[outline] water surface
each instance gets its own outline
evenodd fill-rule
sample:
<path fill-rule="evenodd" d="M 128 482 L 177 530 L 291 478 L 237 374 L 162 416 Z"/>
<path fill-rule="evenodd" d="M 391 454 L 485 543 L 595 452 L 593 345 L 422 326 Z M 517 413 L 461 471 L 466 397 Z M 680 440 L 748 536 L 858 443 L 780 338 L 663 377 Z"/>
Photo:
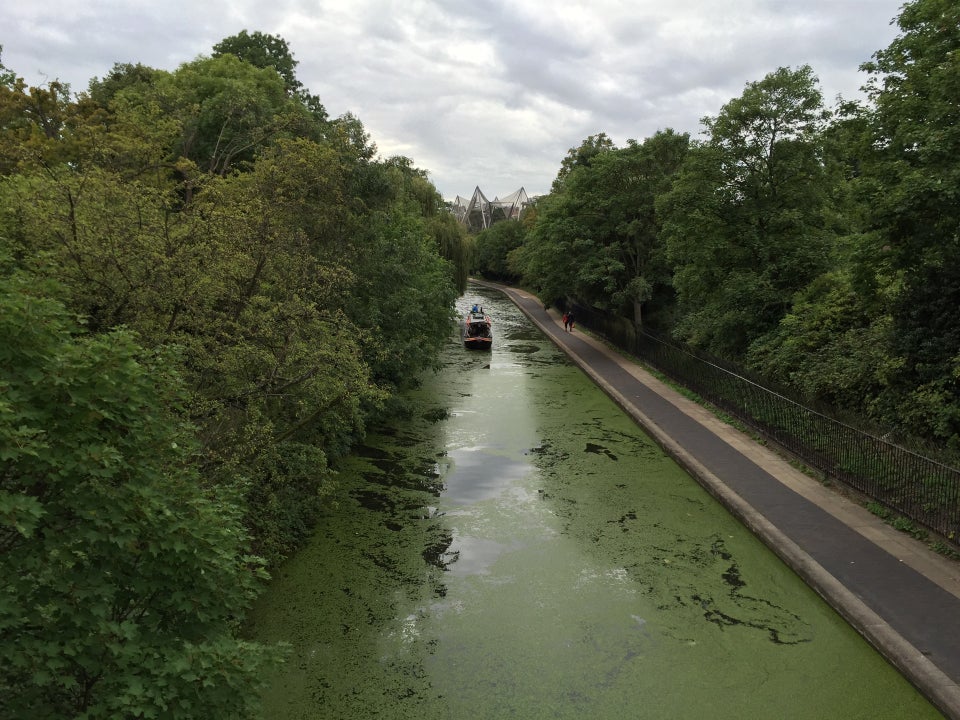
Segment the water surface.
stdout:
<path fill-rule="evenodd" d="M 251 634 L 264 641 L 288 640 L 293 646 L 292 659 L 276 672 L 265 698 L 267 718 L 497 718 L 846 718 L 936 718 L 942 716 L 811 590 L 692 480 L 499 293 L 472 286 L 462 310 L 478 300 L 493 317 L 495 338 L 492 352 L 464 351 L 453 333 L 440 370 L 411 395 L 411 416 L 372 435 L 340 472 L 337 506 L 324 517 L 310 545 L 283 566 L 251 616 Z"/>

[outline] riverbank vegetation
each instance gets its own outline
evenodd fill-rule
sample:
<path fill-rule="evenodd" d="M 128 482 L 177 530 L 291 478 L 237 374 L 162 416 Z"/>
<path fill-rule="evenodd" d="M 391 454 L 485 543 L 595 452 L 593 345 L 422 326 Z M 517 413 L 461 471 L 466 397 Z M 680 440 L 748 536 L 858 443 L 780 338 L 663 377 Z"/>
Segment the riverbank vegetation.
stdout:
<path fill-rule="evenodd" d="M 955 452 L 960 448 L 960 265 L 960 137 L 957 114 L 960 99 L 960 8 L 944 0 L 913 0 L 901 9 L 898 37 L 864 64 L 866 99 L 825 105 L 812 67 L 780 68 L 753 82 L 704 122 L 701 141 L 668 129 L 618 148 L 603 132 L 588 138 L 564 158 L 550 193 L 537 199 L 533 212 L 513 229 L 495 226 L 476 237 L 476 262 L 480 274 L 525 283 L 548 304 L 569 299 L 620 316 L 746 367 L 814 401 L 860 415 L 896 435 L 915 436 Z"/>
<path fill-rule="evenodd" d="M 450 332 L 454 301 L 466 284 L 466 238 L 424 172 L 402 157 L 381 158 L 359 119 L 349 114 L 334 119 L 296 78 L 294 58 L 282 38 L 243 32 L 172 72 L 131 64 L 120 65 L 76 95 L 58 82 L 33 88 L 0 65 L 0 559 L 5 582 L 0 597 L 0 715 L 6 717 L 244 717 L 253 711 L 259 668 L 278 654 L 237 639 L 237 626 L 261 576 L 309 533 L 333 478 L 332 463 L 350 449 L 370 421 L 389 412 L 398 392 L 432 364 Z"/>

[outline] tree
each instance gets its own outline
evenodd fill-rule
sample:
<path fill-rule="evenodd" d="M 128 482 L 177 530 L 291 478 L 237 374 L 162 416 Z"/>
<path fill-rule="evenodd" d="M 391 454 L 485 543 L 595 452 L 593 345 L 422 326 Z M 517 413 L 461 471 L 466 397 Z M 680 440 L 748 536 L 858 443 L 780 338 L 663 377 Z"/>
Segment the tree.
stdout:
<path fill-rule="evenodd" d="M 294 58 L 287 43 L 283 38 L 255 31 L 251 34 L 245 29 L 236 35 L 225 38 L 213 46 L 213 57 L 219 57 L 227 54 L 231 54 L 243 61 L 262 69 L 272 68 L 282 77 L 288 92 L 294 94 L 301 90 L 303 84 L 296 78 L 295 69 L 299 63 Z"/>
<path fill-rule="evenodd" d="M 889 356 L 890 316 L 884 313 L 873 314 L 851 278 L 849 265 L 841 265 L 817 278 L 798 293 L 790 310 L 776 328 L 752 344 L 748 360 L 751 366 L 761 372 L 763 377 L 796 390 L 806 398 L 864 417 L 877 416 L 876 401 L 896 369 L 897 361 Z"/>
<path fill-rule="evenodd" d="M 13 123 L 0 129 L 0 142 L 20 153 L 10 176 L 0 185 L 0 236 L 20 268 L 59 281 L 59 295 L 95 335 L 126 326 L 149 348 L 178 345 L 177 364 L 188 390 L 184 411 L 197 426 L 199 468 L 207 485 L 238 493 L 245 505 L 243 519 L 256 552 L 276 564 L 308 534 L 332 479 L 331 463 L 362 436 L 367 422 L 383 413 L 388 398 L 433 363 L 438 347 L 448 339 L 456 288 L 467 268 L 467 249 L 425 173 L 405 158 L 374 161 L 375 149 L 359 120 L 349 115 L 320 129 L 298 100 L 287 97 L 279 75 L 227 55 L 186 64 L 174 73 L 120 72 L 101 93 L 105 106 L 86 95 L 64 105 L 59 130 L 48 138 L 30 116 L 26 88 L 10 91 Z"/>
<path fill-rule="evenodd" d="M 565 179 L 575 168 L 589 166 L 594 157 L 604 152 L 614 148 L 614 143 L 604 132 L 589 136 L 576 148 L 569 148 L 567 155 L 562 159 L 560 169 L 552 184 L 551 192 L 556 192 L 562 189 Z"/>
<path fill-rule="evenodd" d="M 831 236 L 827 219 L 830 194 L 820 141 L 821 125 L 826 116 L 812 70 L 807 65 L 797 70 L 782 67 L 758 82 L 749 83 L 742 95 L 726 104 L 716 118 L 703 119 L 709 139 L 691 150 L 672 190 L 658 202 L 679 301 L 680 318 L 677 332 L 684 339 L 724 355 L 741 357 L 752 342 L 774 328 L 792 304 L 793 294 L 824 270 Z"/>
<path fill-rule="evenodd" d="M 669 293 L 670 277 L 655 211 L 655 199 L 667 190 L 687 150 L 688 137 L 667 129 L 639 143 L 632 140 L 623 148 L 612 147 L 604 135 L 588 138 L 577 153 L 571 154 L 559 188 L 538 203 L 536 216 L 524 245 L 512 255 L 521 265 L 528 280 L 543 289 L 541 297 L 546 303 L 568 294 L 594 306 L 630 316 L 640 324 L 644 304 L 656 297 L 661 300 Z"/>
<path fill-rule="evenodd" d="M 451 213 L 437 210 L 428 220 L 428 228 L 431 235 L 435 238 L 440 256 L 451 264 L 454 274 L 454 286 L 460 295 L 466 291 L 470 273 L 470 264 L 473 253 L 474 241 L 465 228 Z M 434 188 L 433 192 L 439 201 L 440 197 Z"/>
<path fill-rule="evenodd" d="M 524 243 L 509 254 L 510 265 L 522 276 L 525 285 L 534 289 L 543 303 L 547 305 L 563 300 L 573 292 L 573 283 L 577 270 L 576 250 L 583 231 L 577 212 L 577 207 L 566 193 L 560 191 L 548 194 L 538 200 L 536 221 L 527 234 Z"/>
<path fill-rule="evenodd" d="M 42 87 L 28 87 L 25 81 L 0 65 L 0 176 L 12 174 L 21 163 L 56 163 L 71 159 L 66 154 L 67 148 L 62 141 L 62 134 L 70 112 L 70 86 L 55 80 Z"/>
<path fill-rule="evenodd" d="M 902 359 L 902 368 L 893 381 L 887 402 L 888 414 L 914 431 L 960 444 L 960 318 L 954 309 L 960 304 L 960 170 L 957 159 L 960 154 L 960 6 L 948 0 L 915 0 L 904 5 L 897 21 L 902 33 L 888 46 L 862 67 L 872 75 L 866 89 L 876 108 L 872 116 L 875 163 L 870 169 L 877 191 L 871 203 L 870 223 L 874 236 L 873 255 L 890 270 L 889 281 L 897 290 L 891 306 L 894 321 L 892 338 L 893 352 Z"/>
<path fill-rule="evenodd" d="M 135 84 L 121 90 L 116 97 L 123 96 L 124 103 L 145 108 L 157 107 L 163 116 L 174 119 L 179 125 L 181 133 L 176 146 L 171 148 L 171 160 L 181 157 L 191 160 L 204 172 L 224 175 L 236 167 L 252 161 L 257 150 L 297 124 L 303 118 L 305 111 L 302 105 L 288 97 L 281 77 L 271 69 L 261 69 L 228 54 L 213 58 L 202 58 L 183 65 L 175 73 L 158 76 L 152 84 Z"/>
<path fill-rule="evenodd" d="M 434 362 L 439 350 L 448 339 L 453 317 L 453 305 L 457 295 L 455 266 L 441 255 L 439 244 L 448 221 L 439 221 L 440 203 L 434 187 L 424 184 L 422 172 L 401 162 L 360 163 L 352 188 L 363 205 L 351 218 L 350 242 L 351 266 L 364 269 L 357 275 L 346 313 L 361 331 L 364 355 L 375 381 L 392 389 L 405 387 Z"/>
<path fill-rule="evenodd" d="M 11 87 L 17 78 L 16 73 L 4 66 L 2 62 L 2 54 L 3 46 L 0 44 L 0 86 L 4 86 Z"/>
<path fill-rule="evenodd" d="M 520 279 L 515 276 L 508 259 L 511 253 L 524 244 L 527 229 L 522 223 L 514 221 L 494 223 L 490 228 L 482 231 L 475 238 L 475 269 L 485 277 L 492 279 L 509 281 Z"/>
<path fill-rule="evenodd" d="M 87 92 L 91 99 L 102 107 L 107 107 L 117 93 L 126 88 L 141 85 L 150 86 L 158 76 L 165 73 L 139 63 L 115 63 L 109 74 L 102 79 L 94 78 L 90 81 Z"/>
<path fill-rule="evenodd" d="M 195 451 L 191 429 L 178 417 L 179 389 L 167 355 L 142 350 L 129 330 L 93 337 L 80 333 L 61 304 L 36 295 L 45 288 L 34 278 L 13 275 L 0 281 L 0 556 L 0 715 L 7 717 L 161 718 L 252 717 L 264 667 L 278 658 L 276 651 L 236 639 L 237 623 L 251 600 L 261 571 L 259 559 L 244 555 L 246 542 L 237 507 L 228 497 L 205 494 L 191 459 Z"/>
<path fill-rule="evenodd" d="M 688 149 L 689 136 L 668 130 L 658 132 L 641 143 L 631 140 L 626 147 L 601 153 L 595 156 L 590 164 L 579 168 L 568 177 L 564 191 L 575 200 L 583 231 L 576 260 L 578 269 L 574 285 L 576 296 L 598 307 L 611 309 L 632 317 L 638 325 L 642 322 L 644 304 L 670 287 L 671 279 L 655 207 L 656 198 L 668 191 Z"/>

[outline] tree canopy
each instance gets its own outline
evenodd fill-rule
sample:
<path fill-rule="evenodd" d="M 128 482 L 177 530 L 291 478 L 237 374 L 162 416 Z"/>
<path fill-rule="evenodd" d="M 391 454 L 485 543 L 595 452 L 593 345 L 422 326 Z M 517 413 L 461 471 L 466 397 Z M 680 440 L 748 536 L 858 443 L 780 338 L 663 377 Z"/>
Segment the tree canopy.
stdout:
<path fill-rule="evenodd" d="M 826 108 L 812 67 L 779 68 L 745 86 L 743 93 L 703 120 L 703 138 L 695 141 L 669 130 L 618 148 L 606 133 L 592 134 L 562 158 L 550 194 L 536 199 L 535 212 L 522 224 L 477 235 L 476 269 L 493 277 L 518 277 L 547 303 L 577 302 L 666 333 L 697 348 L 739 363 L 815 402 L 829 402 L 899 433 L 960 449 L 960 316 L 952 309 L 960 303 L 960 172 L 959 167 L 960 9 L 946 0 L 911 0 L 898 15 L 899 36 L 861 67 L 867 72 L 866 101 L 838 100 L 833 108 Z"/>
<path fill-rule="evenodd" d="M 888 257 L 878 268 L 894 288 L 891 300 L 893 353 L 900 359 L 900 368 L 892 379 L 899 409 L 913 428 L 953 438 L 960 432 L 960 319 L 954 309 L 960 301 L 960 166 L 957 162 L 960 141 L 960 7 L 946 0 L 919 0 L 905 5 L 897 21 L 902 33 L 863 68 L 871 74 L 867 88 L 875 109 L 870 115 L 872 140 L 876 155 L 869 169 L 875 192 L 870 199 L 869 221 L 874 240 L 873 253 Z"/>
<path fill-rule="evenodd" d="M 661 198 L 659 206 L 682 317 L 677 332 L 686 339 L 727 357 L 743 355 L 750 343 L 776 327 L 798 291 L 825 269 L 825 250 L 829 242 L 824 220 L 829 200 L 819 132 L 825 116 L 812 68 L 805 66 L 795 71 L 784 67 L 749 85 L 741 96 L 726 104 L 716 118 L 704 119 L 708 139 L 691 151 L 672 189 Z"/>
<path fill-rule="evenodd" d="M 93 335 L 81 333 L 62 304 L 39 293 L 36 278 L 15 274 L 0 281 L 0 448 L 0 569 L 5 579 L 0 597 L 0 712 L 5 717 L 151 717 L 248 716 L 256 708 L 254 691 L 264 664 L 277 661 L 277 652 L 235 638 L 235 625 L 253 596 L 262 561 L 248 556 L 246 538 L 235 502 L 207 494 L 190 456 L 197 451 L 194 433 L 175 410 L 182 404 L 170 354 L 144 350 L 128 329 Z"/>
<path fill-rule="evenodd" d="M 654 205 L 657 197 L 669 188 L 690 144 L 688 136 L 666 129 L 641 142 L 630 140 L 624 148 L 615 148 L 605 135 L 588 137 L 579 150 L 571 150 L 553 193 L 539 200 L 524 243 L 511 253 L 512 265 L 525 281 L 537 288 L 546 303 L 570 295 L 601 308 L 622 313 L 641 321 L 645 304 L 662 305 L 669 292 L 670 279 Z"/>
<path fill-rule="evenodd" d="M 292 74 L 296 64 L 283 39 L 246 31 L 217 45 L 216 52 L 166 72 L 137 64 L 119 65 L 76 97 L 58 83 L 34 89 L 4 69 L 0 86 L 0 310 L 0 428 L 0 559 L 7 582 L 0 603 L 2 709 L 17 717 L 246 717 L 254 715 L 259 669 L 278 653 L 237 639 L 237 625 L 266 568 L 275 566 L 308 535 L 335 476 L 335 465 L 434 360 L 450 333 L 454 300 L 465 281 L 469 241 L 444 212 L 439 194 L 408 158 L 381 159 L 358 117 L 348 114 L 332 121 Z"/>

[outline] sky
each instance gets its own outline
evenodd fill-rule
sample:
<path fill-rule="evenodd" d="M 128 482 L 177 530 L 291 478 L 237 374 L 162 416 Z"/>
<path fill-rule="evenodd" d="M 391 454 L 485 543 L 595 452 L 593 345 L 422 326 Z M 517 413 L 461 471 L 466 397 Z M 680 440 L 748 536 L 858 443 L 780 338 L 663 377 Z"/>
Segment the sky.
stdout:
<path fill-rule="evenodd" d="M 382 157 L 405 155 L 426 172 L 444 198 L 469 197 L 478 185 L 490 200 L 524 187 L 529 195 L 547 193 L 565 155 L 588 137 L 604 131 L 618 147 L 668 128 L 702 138 L 702 117 L 714 117 L 749 84 L 782 67 L 812 66 L 829 108 L 838 98 L 856 99 L 868 77 L 858 67 L 898 36 L 895 20 L 904 0 L 474 0 L 465 2 L 413 0 L 0 0 L 0 62 L 33 86 L 55 79 L 69 83 L 74 93 L 87 89 L 90 79 L 106 77 L 115 63 L 138 63 L 170 71 L 200 56 L 209 56 L 216 42 L 245 30 L 283 37 L 297 62 L 296 76 L 309 92 L 318 96 L 332 118 L 349 112 L 360 119 Z"/>

